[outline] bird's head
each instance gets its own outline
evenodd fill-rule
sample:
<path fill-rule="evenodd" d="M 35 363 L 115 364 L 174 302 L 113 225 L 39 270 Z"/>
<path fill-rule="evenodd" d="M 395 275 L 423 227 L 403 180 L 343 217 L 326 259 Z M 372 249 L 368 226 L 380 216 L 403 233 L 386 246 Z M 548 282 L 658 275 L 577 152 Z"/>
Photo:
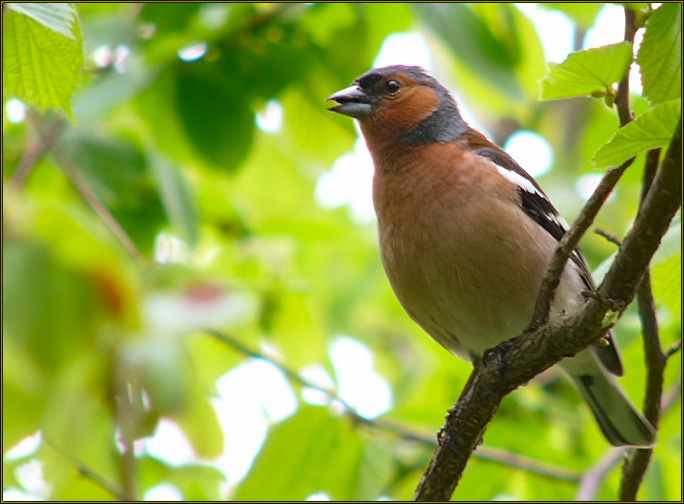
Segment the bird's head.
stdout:
<path fill-rule="evenodd" d="M 335 101 L 339 104 L 328 110 L 357 119 L 371 151 L 387 144 L 413 146 L 435 142 L 445 143 L 457 138 L 468 130 L 467 124 L 462 120 L 455 102 L 445 87 L 419 67 L 395 65 L 374 69 L 357 78 L 351 86 L 328 97 L 326 101 Z"/>

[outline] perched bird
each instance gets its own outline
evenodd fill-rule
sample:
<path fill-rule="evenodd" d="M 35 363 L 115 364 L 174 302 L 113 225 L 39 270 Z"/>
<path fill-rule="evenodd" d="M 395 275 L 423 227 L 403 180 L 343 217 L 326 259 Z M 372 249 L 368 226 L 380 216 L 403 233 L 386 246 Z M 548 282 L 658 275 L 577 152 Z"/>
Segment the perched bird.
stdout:
<path fill-rule="evenodd" d="M 481 359 L 484 351 L 524 332 L 531 319 L 540 286 L 556 246 L 568 227 L 534 179 L 504 151 L 463 121 L 455 101 L 445 87 L 419 67 L 395 65 L 371 70 L 358 78 L 353 85 L 330 96 L 327 100 L 339 103 L 329 110 L 357 119 L 374 163 L 373 201 L 377 217 L 382 262 L 392 288 L 408 315 L 447 350 L 474 363 Z M 607 440 L 614 445 L 650 446 L 656 437 L 652 426 L 639 414 L 611 375 L 622 375 L 622 365 L 611 333 L 603 346 L 596 344 L 559 363 L 588 404 Z M 554 299 L 551 316 L 578 309 L 584 302 L 583 290 L 596 290 L 587 264 L 579 250 L 575 250 L 566 266 Z"/>

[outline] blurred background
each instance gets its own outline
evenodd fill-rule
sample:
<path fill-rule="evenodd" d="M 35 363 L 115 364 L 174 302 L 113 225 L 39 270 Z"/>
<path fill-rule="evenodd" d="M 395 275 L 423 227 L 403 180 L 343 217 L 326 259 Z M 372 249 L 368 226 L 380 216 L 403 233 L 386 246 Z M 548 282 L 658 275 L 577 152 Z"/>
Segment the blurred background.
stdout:
<path fill-rule="evenodd" d="M 371 195 L 372 163 L 351 120 L 328 112 L 324 99 L 370 68 L 396 63 L 423 65 L 453 92 L 467 121 L 501 145 L 535 177 L 567 220 L 571 222 L 602 176 L 588 159 L 618 129 L 617 113 L 595 98 L 538 102 L 538 83 L 549 61 L 562 62 L 570 51 L 622 41 L 624 10 L 615 4 L 369 4 L 77 3 L 85 62 L 71 102 L 71 115 L 35 112 L 11 96 L 3 96 L 3 492 L 4 500 L 209 499 L 293 500 L 358 499 L 410 499 L 432 453 L 435 435 L 469 375 L 471 366 L 449 355 L 409 320 L 392 294 L 379 259 Z M 552 369 L 506 398 L 454 495 L 457 500 L 571 500 L 583 474 L 613 453 L 573 388 Z M 681 500 L 681 357 L 677 353 L 666 368 L 665 397 L 670 399 L 642 496 L 650 500 Z M 678 219 L 653 263 L 653 279 L 663 347 L 677 341 L 681 332 L 681 233 Z M 624 175 L 595 225 L 623 238 L 637 212 L 644 155 Z M 636 405 L 642 403 L 645 378 L 639 319 L 630 307 L 616 329 L 627 373 L 620 381 Z M 590 232 L 581 246 L 599 280 L 617 247 Z M 593 498 L 614 500 L 619 482 L 618 457 Z M 632 75 L 632 107 L 637 113 L 645 109 L 638 72 Z"/>

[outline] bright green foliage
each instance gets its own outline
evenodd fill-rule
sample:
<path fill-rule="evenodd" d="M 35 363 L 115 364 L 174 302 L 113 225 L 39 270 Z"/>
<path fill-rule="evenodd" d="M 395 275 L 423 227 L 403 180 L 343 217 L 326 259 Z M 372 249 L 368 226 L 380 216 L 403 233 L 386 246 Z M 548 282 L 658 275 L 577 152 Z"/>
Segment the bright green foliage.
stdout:
<path fill-rule="evenodd" d="M 595 93 L 612 93 L 611 85 L 621 80 L 627 71 L 632 60 L 632 45 L 626 42 L 620 43 L 571 53 L 566 60 L 559 64 L 549 64 L 549 72 L 540 82 L 539 98 L 543 100 L 549 100 L 591 95 Z"/>
<path fill-rule="evenodd" d="M 51 111 L 18 123 L 6 112 L 3 120 L 3 490 L 32 492 L 31 497 L 67 501 L 141 499 L 160 485 L 170 485 L 186 500 L 301 500 L 319 492 L 337 500 L 410 499 L 432 455 L 435 435 L 472 369 L 437 346 L 404 313 L 391 291 L 379 259 L 375 222 L 354 215 L 347 204 L 322 204 L 316 192 L 321 176 L 357 167 L 335 162 L 353 151 L 357 137 L 352 120 L 329 113 L 324 99 L 370 68 L 388 35 L 420 31 L 432 52 L 435 75 L 457 93 L 460 102 L 501 146 L 517 131 L 534 132 L 548 141 L 556 158 L 538 182 L 569 222 L 585 202 L 579 189 L 597 174 L 590 157 L 611 165 L 646 148 L 668 145 L 678 117 L 679 97 L 658 79 L 676 79 L 663 64 L 644 74 L 645 97 L 630 96 L 636 120 L 616 133 L 616 113 L 598 100 L 555 100 L 559 97 L 609 93 L 630 65 L 631 51 L 626 43 L 574 53 L 543 80 L 542 96 L 556 101 L 539 102 L 536 94 L 546 66 L 537 27 L 514 4 L 258 3 L 101 3 L 15 4 L 3 12 L 3 105 L 16 96 L 29 107 L 71 109 L 75 123 Z M 565 501 L 575 499 L 579 478 L 611 449 L 571 385 L 552 369 L 505 399 L 453 496 L 467 501 L 502 499 Z M 323 388 L 343 394 L 350 381 L 329 351 L 342 334 L 364 345 L 367 362 L 355 361 L 356 380 L 371 388 L 359 369 L 368 368 L 391 390 L 391 406 L 379 419 L 364 421 L 340 411 L 340 403 L 324 395 L 316 401 L 298 377 L 314 370 L 329 377 Z M 667 348 L 681 337 L 681 223 L 677 218 L 653 260 L 651 271 L 663 345 Z M 681 500 L 681 418 L 677 404 L 663 415 L 659 439 L 641 498 Z M 637 211 L 642 178 L 640 156 L 596 218 L 596 225 L 623 238 Z M 645 374 L 638 315 L 632 305 L 615 326 L 627 372 L 620 382 L 636 404 L 642 404 Z M 640 3 L 639 17 L 651 15 L 638 63 L 646 65 L 676 39 L 668 3 L 653 12 Z M 588 233 L 581 245 L 599 280 L 616 246 Z M 180 460 L 150 447 L 158 432 L 175 425 L 186 443 Z M 592 26 L 601 4 L 547 4 L 571 17 L 582 30 Z M 545 475 L 484 452 L 491 447 L 530 459 L 560 477 Z M 6 455 L 19 441 L 40 430 L 42 441 L 31 454 Z M 618 467 L 610 472 L 595 498 L 614 500 L 620 479 Z M 244 476 L 236 476 L 230 466 L 247 445 L 257 452 Z M 682 379 L 679 353 L 668 363 L 664 388 L 670 392 Z M 268 387 L 290 401 L 289 410 L 274 413 L 263 395 Z M 280 127 L 260 128 L 257 121 L 269 107 L 282 113 Z M 35 489 L 24 473 L 37 467 L 48 485 Z M 230 390 L 225 383 L 247 369 L 261 370 Z M 259 424 L 264 431 L 247 436 L 230 422 Z M 369 179 L 348 190 L 355 196 L 371 189 Z M 266 368 L 281 377 L 278 385 L 265 385 Z M 281 373 L 263 363 L 264 357 L 287 368 Z M 133 457 L 126 458 L 123 446 L 134 444 Z M 124 233 L 137 252 L 122 246 Z"/>
<path fill-rule="evenodd" d="M 658 104 L 681 97 L 682 36 L 681 35 L 682 7 L 681 3 L 664 3 L 653 12 L 649 18 L 644 37 L 637 56 L 637 61 L 640 67 L 644 94 L 653 106 Z"/>
<path fill-rule="evenodd" d="M 644 150 L 667 146 L 671 139 L 674 131 L 681 116 L 681 100 L 677 99 L 654 107 L 638 117 L 633 121 L 617 131 L 614 136 L 597 151 L 591 160 L 597 167 L 615 166 Z"/>
<path fill-rule="evenodd" d="M 294 416 L 284 421 L 273 429 L 255 465 L 235 496 L 235 500 L 275 500 L 287 495 L 289 499 L 302 500 L 312 494 L 322 491 L 328 493 L 333 500 L 372 500 L 377 499 L 393 476 L 393 466 L 392 453 L 378 444 L 380 442 L 359 435 L 347 420 L 333 417 L 322 408 L 303 407 Z M 301 440 L 293 445 L 293 439 Z M 306 433 L 316 433 L 307 437 Z"/>
<path fill-rule="evenodd" d="M 75 6 L 68 3 L 6 3 L 7 8 L 24 15 L 36 21 L 45 27 L 48 28 L 73 40 L 78 40 L 74 33 L 73 25 L 77 23 L 78 15 Z"/>
<path fill-rule="evenodd" d="M 14 11 L 3 15 L 3 94 L 9 97 L 16 97 L 43 110 L 47 108 L 60 108 L 71 114 L 70 98 L 79 78 L 79 74 L 83 61 L 80 28 L 75 12 L 65 4 L 44 5 L 40 4 L 11 4 Z"/>

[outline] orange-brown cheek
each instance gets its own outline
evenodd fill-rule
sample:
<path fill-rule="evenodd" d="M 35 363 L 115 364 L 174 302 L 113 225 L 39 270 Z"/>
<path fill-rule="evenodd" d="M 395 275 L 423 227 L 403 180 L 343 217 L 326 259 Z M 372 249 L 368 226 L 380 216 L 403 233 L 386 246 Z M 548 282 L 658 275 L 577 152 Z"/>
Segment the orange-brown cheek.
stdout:
<path fill-rule="evenodd" d="M 405 94 L 400 96 L 393 100 L 385 107 L 377 112 L 377 118 L 385 127 L 398 133 L 407 131 L 417 124 L 431 115 L 436 111 L 439 105 L 439 100 L 434 91 L 426 87 L 416 87 L 407 89 Z"/>

